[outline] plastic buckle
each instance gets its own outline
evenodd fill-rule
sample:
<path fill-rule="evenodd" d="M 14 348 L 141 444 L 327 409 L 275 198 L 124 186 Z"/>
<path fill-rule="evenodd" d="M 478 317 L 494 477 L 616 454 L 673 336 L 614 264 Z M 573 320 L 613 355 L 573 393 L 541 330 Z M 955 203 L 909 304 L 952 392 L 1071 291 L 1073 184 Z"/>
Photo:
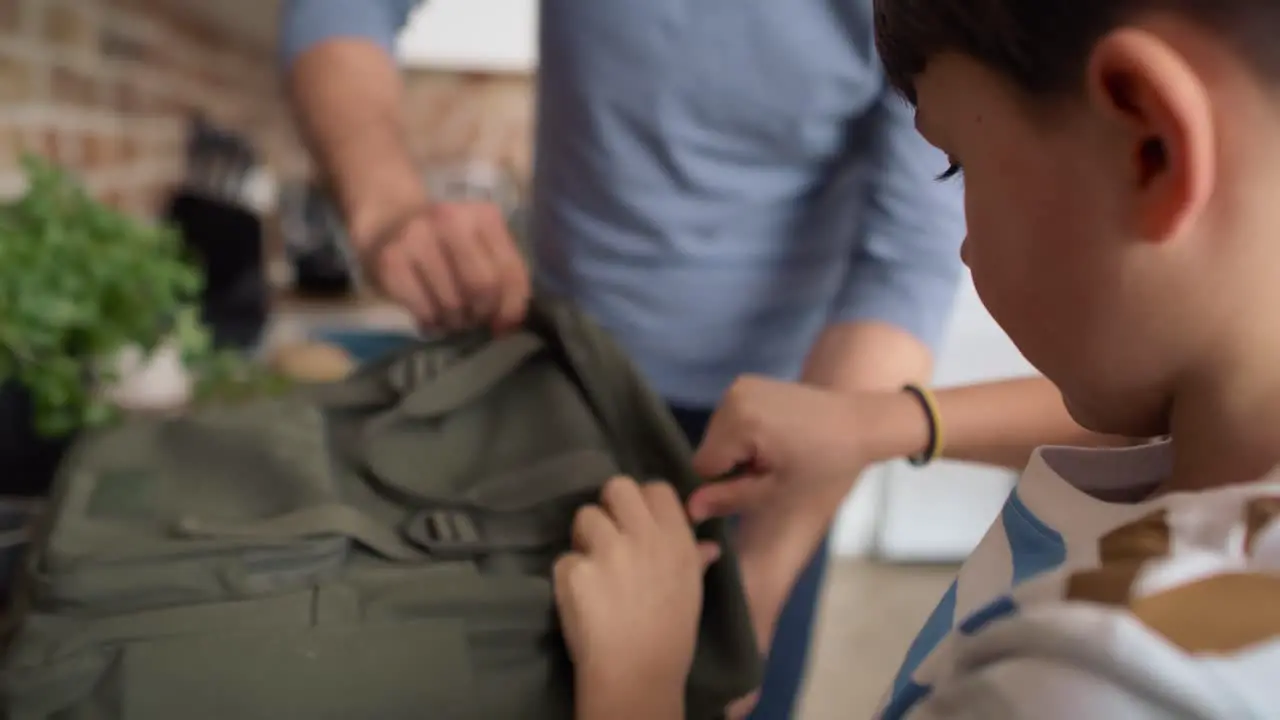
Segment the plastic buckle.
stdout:
<path fill-rule="evenodd" d="M 422 509 L 412 515 L 402 529 L 402 534 L 410 543 L 436 557 L 443 559 L 468 559 L 496 553 L 541 553 L 569 545 L 573 516 L 579 506 L 594 499 L 598 491 L 570 495 L 534 508 L 497 511 L 474 507 L 439 507 Z"/>
<path fill-rule="evenodd" d="M 415 513 L 402 530 L 407 540 L 434 556 L 444 559 L 464 559 L 491 552 L 492 548 L 484 540 L 482 527 L 476 513 L 463 509 L 431 509 Z"/>

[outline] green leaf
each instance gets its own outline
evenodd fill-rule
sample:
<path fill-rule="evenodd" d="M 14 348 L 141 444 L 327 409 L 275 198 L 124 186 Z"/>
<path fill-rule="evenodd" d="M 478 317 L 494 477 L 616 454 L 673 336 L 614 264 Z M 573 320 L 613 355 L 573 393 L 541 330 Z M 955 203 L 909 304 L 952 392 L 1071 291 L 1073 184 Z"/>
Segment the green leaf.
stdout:
<path fill-rule="evenodd" d="M 29 184 L 26 194 L 14 201 L 0 204 L 0 382 L 17 380 L 31 391 L 39 432 L 55 435 L 110 421 L 114 411 L 91 391 L 93 383 L 112 380 L 109 359 L 130 345 L 151 351 L 167 339 L 175 340 L 189 367 L 220 382 L 259 390 L 267 384 L 245 380 L 259 372 L 244 356 L 215 353 L 198 311 L 203 272 L 190 259 L 176 230 L 136 220 L 93 200 L 70 174 L 37 156 L 25 155 L 21 162 Z"/>

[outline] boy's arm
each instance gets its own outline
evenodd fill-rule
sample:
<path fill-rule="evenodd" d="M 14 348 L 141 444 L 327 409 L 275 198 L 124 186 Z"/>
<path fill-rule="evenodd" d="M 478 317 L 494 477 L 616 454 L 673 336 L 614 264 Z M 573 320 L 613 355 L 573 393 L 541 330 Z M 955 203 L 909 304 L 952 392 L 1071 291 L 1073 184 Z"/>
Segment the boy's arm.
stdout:
<path fill-rule="evenodd" d="M 670 688 L 646 687 L 634 679 L 620 684 L 594 681 L 590 678 L 578 677 L 575 683 L 575 720 L 684 720 L 684 687 Z"/>
<path fill-rule="evenodd" d="M 1091 446 L 1101 447 L 1131 445 L 1135 440 L 1090 432 L 1077 424 L 1070 416 L 1056 387 L 1044 377 L 1028 377 L 980 383 L 934 390 L 944 437 L 942 458 L 981 463 L 1022 470 L 1036 447 L 1047 445 Z M 876 462 L 913 455 L 923 450 L 928 441 L 928 420 L 915 397 L 903 393 L 895 404 L 912 407 L 883 414 L 884 422 L 895 423 L 882 431 L 887 440 L 877 448 Z"/>

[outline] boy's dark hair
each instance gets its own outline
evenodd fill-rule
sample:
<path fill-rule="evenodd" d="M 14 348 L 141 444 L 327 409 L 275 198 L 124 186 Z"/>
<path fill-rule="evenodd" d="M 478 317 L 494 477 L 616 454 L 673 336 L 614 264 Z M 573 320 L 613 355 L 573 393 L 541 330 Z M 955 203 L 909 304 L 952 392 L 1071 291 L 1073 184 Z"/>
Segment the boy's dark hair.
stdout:
<path fill-rule="evenodd" d="M 890 81 L 914 102 L 914 79 L 937 54 L 950 51 L 967 55 L 1009 79 L 1034 98 L 1070 92 L 1079 86 L 1090 49 L 1105 33 L 1138 14 L 1150 11 L 1177 12 L 1212 30 L 1234 45 L 1259 72 L 1270 78 L 1280 78 L 1280 44 L 1275 37 L 1280 26 L 1280 0 L 875 0 L 876 43 Z"/>

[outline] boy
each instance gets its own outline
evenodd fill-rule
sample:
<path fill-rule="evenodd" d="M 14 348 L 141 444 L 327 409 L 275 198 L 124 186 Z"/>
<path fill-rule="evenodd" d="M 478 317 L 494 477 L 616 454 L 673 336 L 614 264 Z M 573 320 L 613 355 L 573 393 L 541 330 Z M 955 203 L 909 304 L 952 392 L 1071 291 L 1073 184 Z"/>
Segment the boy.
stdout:
<path fill-rule="evenodd" d="M 1060 388 L 1075 419 L 1093 431 L 1132 437 L 1171 436 L 1169 441 L 1113 450 L 1042 449 L 1032 460 L 1006 507 L 908 653 L 880 716 L 887 718 L 1275 718 L 1280 704 L 1280 523 L 1280 476 L 1268 474 L 1280 459 L 1280 333 L 1269 309 L 1280 305 L 1280 206 L 1280 46 L 1274 42 L 1280 3 L 1245 0 L 877 0 L 879 47 L 890 78 L 917 106 L 917 127 L 964 169 L 969 238 L 963 252 L 983 302 L 1029 360 Z M 580 675 L 580 718 L 680 718 L 680 693 L 699 606 L 697 575 L 711 552 L 700 553 L 668 490 L 622 479 L 578 519 L 578 552 L 563 560 L 556 584 Z M 772 522 L 813 526 L 815 544 L 830 513 L 829 494 L 855 463 L 842 449 L 843 398 L 811 388 L 746 378 L 728 393 L 695 460 L 707 477 L 746 462 L 748 477 L 707 487 L 689 501 L 695 521 L 712 512 L 746 511 Z"/>

